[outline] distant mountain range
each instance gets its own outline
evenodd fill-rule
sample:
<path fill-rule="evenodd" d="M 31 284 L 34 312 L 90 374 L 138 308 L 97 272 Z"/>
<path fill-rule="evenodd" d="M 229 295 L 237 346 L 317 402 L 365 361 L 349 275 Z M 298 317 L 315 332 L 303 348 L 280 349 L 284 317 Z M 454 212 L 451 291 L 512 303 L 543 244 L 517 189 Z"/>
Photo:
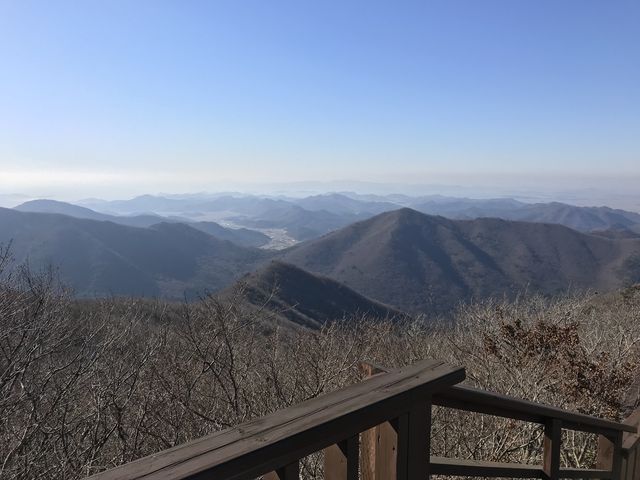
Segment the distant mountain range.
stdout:
<path fill-rule="evenodd" d="M 509 199 L 483 200 L 461 199 L 441 199 L 422 202 L 412 203 L 411 207 L 426 214 L 439 215 L 454 219 L 472 219 L 488 217 L 531 222 L 560 224 L 581 231 L 587 232 L 595 230 L 620 229 L 628 229 L 640 226 L 640 214 L 606 207 L 579 207 L 556 202 L 528 204 Z"/>
<path fill-rule="evenodd" d="M 100 221 L 108 221 L 122 225 L 138 227 L 148 227 L 162 223 L 185 223 L 194 228 L 209 234 L 221 240 L 227 240 L 243 246 L 252 247 L 261 247 L 270 241 L 269 237 L 257 231 L 242 228 L 236 229 L 225 228 L 214 222 L 194 222 L 186 218 L 176 217 L 164 217 L 156 214 L 126 215 L 111 215 L 97 212 L 91 209 L 60 201 L 48 200 L 33 200 L 14 207 L 14 209 L 23 212 L 60 214 L 82 219 L 88 219 Z"/>
<path fill-rule="evenodd" d="M 227 220 L 239 225 L 255 229 L 281 229 L 297 241 L 310 239 L 340 228 L 360 219 L 368 218 L 380 210 L 354 212 L 352 208 L 341 207 L 338 202 L 331 202 L 329 198 L 314 200 L 314 196 L 299 201 L 311 208 L 305 208 L 298 204 L 298 200 L 260 197 L 252 196 L 224 195 L 209 199 L 200 197 L 183 199 L 168 198 L 146 195 L 125 201 L 105 202 L 101 203 L 94 201 L 87 203 L 93 208 L 97 208 L 102 211 L 124 215 L 134 215 L 143 212 L 154 212 L 166 215 L 178 215 L 194 221 L 213 220 Z M 324 200 L 334 207 L 332 211 L 316 208 Z M 343 197 L 351 204 L 360 202 Z M 395 205 L 389 204 L 389 209 L 393 209 Z"/>
<path fill-rule="evenodd" d="M 238 224 L 251 228 L 280 228 L 299 241 L 306 240 L 343 227 L 358 220 L 363 220 L 384 212 L 406 207 L 431 215 L 439 215 L 454 219 L 472 219 L 488 217 L 531 222 L 560 224 L 584 232 L 613 229 L 640 232 L 640 214 L 606 207 L 581 207 L 554 202 L 550 203 L 525 203 L 510 198 L 488 199 L 476 199 L 445 197 L 438 195 L 415 197 L 400 195 L 377 196 L 373 195 L 359 195 L 347 192 L 312 196 L 304 198 L 280 197 L 264 197 L 235 194 L 226 194 L 208 198 L 200 196 L 184 198 L 169 198 L 147 195 L 124 201 L 108 202 L 93 202 L 87 205 L 106 213 L 135 214 L 152 212 L 164 215 L 178 215 L 192 220 L 213 219 L 229 219 Z"/>
<path fill-rule="evenodd" d="M 15 210 L 23 212 L 42 213 L 52 213 L 70 216 L 75 218 L 88 219 L 102 221 L 109 221 L 123 225 L 138 227 L 147 227 L 164 222 L 175 222 L 175 220 L 155 214 L 149 214 L 129 216 L 118 216 L 100 213 L 87 208 L 69 203 L 59 201 L 43 199 L 39 199 L 25 202 L 13 208 Z"/>
<path fill-rule="evenodd" d="M 373 311 L 447 314 L 459 301 L 518 293 L 526 289 L 550 295 L 570 288 L 591 288 L 607 290 L 640 280 L 640 230 L 634 222 L 637 214 L 604 208 L 573 207 L 560 204 L 529 205 L 507 199 L 478 201 L 473 211 L 468 200 L 459 200 L 458 209 L 466 217 L 483 212 L 538 212 L 562 221 L 605 226 L 591 235 L 556 224 L 481 218 L 460 221 L 426 214 L 407 208 L 374 214 L 397 204 L 416 201 L 410 197 L 392 196 L 387 203 L 377 198 L 351 198 L 347 195 L 339 194 L 302 199 L 220 196 L 216 198 L 178 199 L 147 196 L 132 202 L 140 207 L 181 206 L 173 212 L 110 214 L 60 202 L 44 201 L 28 202 L 14 209 L 0 209 L 0 243 L 13 242 L 13 254 L 18 262 L 28 261 L 33 267 L 58 266 L 61 278 L 81 296 L 122 295 L 159 296 L 176 299 L 194 296 L 204 291 L 225 291 L 245 274 L 248 292 L 258 303 L 276 285 L 281 289 L 270 301 L 289 311 L 289 321 L 306 325 L 318 324 L 341 312 Z M 263 228 L 284 228 L 311 239 L 279 252 L 256 249 L 270 239 L 263 233 L 248 229 L 230 229 L 209 221 L 196 221 L 206 209 L 226 209 L 227 214 Z M 437 205 L 453 217 L 454 201 L 443 197 L 420 198 L 421 209 Z M 194 202 L 200 206 L 197 214 L 185 206 Z"/>

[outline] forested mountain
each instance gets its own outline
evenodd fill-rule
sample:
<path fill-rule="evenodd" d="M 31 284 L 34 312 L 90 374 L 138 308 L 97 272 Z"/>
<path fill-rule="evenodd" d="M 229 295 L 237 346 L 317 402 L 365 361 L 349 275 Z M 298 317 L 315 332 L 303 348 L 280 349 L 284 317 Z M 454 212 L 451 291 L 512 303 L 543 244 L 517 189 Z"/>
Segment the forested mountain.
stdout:
<path fill-rule="evenodd" d="M 370 299 L 337 282 L 326 277 L 314 275 L 295 266 L 278 261 L 273 261 L 257 271 L 244 276 L 230 291 L 241 290 L 246 301 L 257 308 L 266 308 L 288 321 L 298 325 L 314 328 L 319 328 L 324 322 L 363 315 L 379 319 L 399 317 L 403 314 L 397 310 Z"/>
<path fill-rule="evenodd" d="M 570 288 L 610 289 L 640 279 L 640 239 L 613 239 L 584 234 L 559 225 L 507 221 L 497 219 L 455 220 L 425 215 L 409 208 L 379 215 L 293 248 L 284 254 L 283 259 L 312 272 L 328 276 L 371 298 L 407 311 L 448 312 L 460 301 L 492 296 L 511 295 L 524 290 L 552 294 Z"/>
<path fill-rule="evenodd" d="M 23 212 L 46 213 L 53 213 L 71 216 L 77 218 L 105 221 L 136 227 L 147 227 L 161 223 L 186 223 L 194 228 L 207 233 L 221 240 L 228 240 L 243 246 L 258 247 L 265 245 L 270 241 L 269 237 L 257 231 L 242 228 L 234 229 L 226 228 L 214 222 L 195 222 L 186 218 L 174 217 L 164 217 L 154 214 L 130 215 L 111 215 L 97 212 L 88 208 L 64 202 L 43 199 L 26 202 L 13 208 Z"/>
<path fill-rule="evenodd" d="M 56 266 L 63 280 L 81 296 L 140 295 L 174 298 L 191 297 L 205 291 L 218 291 L 229 287 L 243 274 L 257 270 L 270 259 L 277 258 L 314 274 L 299 271 L 291 266 L 275 265 L 252 276 L 254 287 L 264 290 L 268 278 L 279 277 L 286 288 L 279 302 L 295 307 L 300 318 L 315 310 L 319 321 L 328 317 L 328 306 L 314 307 L 314 298 L 332 291 L 338 308 L 359 303 L 341 296 L 339 287 L 313 275 L 325 276 L 374 301 L 408 312 L 449 313 L 459 301 L 513 294 L 526 290 L 550 295 L 570 288 L 611 289 L 640 280 L 640 238 L 630 233 L 611 232 L 587 234 L 558 225 L 483 218 L 472 220 L 453 220 L 404 208 L 357 222 L 279 253 L 243 246 L 260 244 L 266 237 L 260 232 L 225 229 L 214 223 L 162 223 L 143 228 L 126 226 L 111 221 L 80 219 L 66 215 L 24 212 L 6 209 L 0 209 L 0 244 L 11 242 L 16 262 L 28 261 L 32 267 Z M 294 297 L 307 291 L 301 302 Z M 285 280 L 288 271 L 294 283 Z M 313 213 L 326 215 L 323 210 Z"/>
<path fill-rule="evenodd" d="M 82 296 L 129 295 L 163 296 L 169 298 L 181 298 L 209 290 L 215 291 L 227 286 L 242 274 L 255 268 L 269 253 L 262 250 L 244 247 L 214 237 L 184 224 L 161 223 L 147 228 L 130 227 L 110 222 L 74 218 L 66 215 L 22 212 L 9 209 L 0 209 L 0 244 L 11 244 L 12 253 L 16 263 L 28 262 L 31 267 L 39 269 L 50 265 L 56 268 L 62 280 Z"/>

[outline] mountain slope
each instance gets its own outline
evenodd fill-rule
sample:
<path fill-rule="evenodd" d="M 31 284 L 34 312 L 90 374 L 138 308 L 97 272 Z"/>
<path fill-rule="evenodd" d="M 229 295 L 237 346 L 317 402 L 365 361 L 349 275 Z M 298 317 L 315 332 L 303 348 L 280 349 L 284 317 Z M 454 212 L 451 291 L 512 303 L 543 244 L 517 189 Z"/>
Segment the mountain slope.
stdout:
<path fill-rule="evenodd" d="M 253 269 L 268 256 L 267 252 L 243 247 L 221 240 L 183 224 L 160 223 L 149 228 L 130 227 L 108 222 L 73 218 L 65 215 L 22 212 L 0 208 L 0 244 L 12 243 L 12 253 L 18 264 L 28 260 L 32 267 L 41 268 L 50 265 L 57 267 L 62 280 L 82 296 L 105 295 L 157 295 L 172 298 L 183 298 L 184 294 L 191 295 L 204 290 L 214 291 L 224 288 L 242 274 Z"/>
<path fill-rule="evenodd" d="M 171 222 L 176 221 L 160 216 L 151 214 L 131 216 L 118 216 L 105 214 L 80 206 L 65 202 L 45 199 L 39 199 L 26 202 L 13 208 L 20 212 L 42 213 L 49 213 L 67 215 L 75 218 L 96 220 L 99 221 L 109 221 L 123 225 L 138 227 L 146 227 L 163 222 Z"/>
<path fill-rule="evenodd" d="M 194 228 L 209 234 L 221 240 L 227 240 L 242 246 L 253 247 L 261 247 L 270 241 L 269 237 L 257 231 L 245 229 L 229 229 L 213 222 L 193 222 L 175 217 L 169 218 L 153 214 L 126 216 L 111 215 L 97 212 L 88 208 L 69 203 L 45 199 L 40 199 L 23 203 L 13 209 L 23 212 L 44 213 L 52 213 L 66 215 L 77 218 L 111 222 L 123 225 L 138 227 L 148 227 L 162 223 L 187 223 Z"/>
<path fill-rule="evenodd" d="M 636 239 L 611 239 L 583 234 L 559 225 L 513 222 L 491 218 L 463 221 L 425 215 L 407 208 L 376 216 L 293 248 L 283 254 L 283 260 L 315 273 L 326 275 L 369 297 L 409 312 L 448 312 L 458 301 L 504 294 L 512 295 L 524 289 L 550 294 L 572 287 L 606 289 L 617 287 L 635 274 L 634 256 L 640 254 L 640 241 Z"/>
<path fill-rule="evenodd" d="M 328 321 L 339 320 L 355 315 L 364 314 L 377 318 L 390 318 L 402 315 L 399 311 L 365 297 L 342 284 L 328 278 L 317 276 L 292 265 L 277 261 L 272 262 L 255 272 L 244 276 L 231 291 L 241 288 L 248 303 L 258 308 L 265 307 L 295 324 L 313 328 L 317 328 Z"/>

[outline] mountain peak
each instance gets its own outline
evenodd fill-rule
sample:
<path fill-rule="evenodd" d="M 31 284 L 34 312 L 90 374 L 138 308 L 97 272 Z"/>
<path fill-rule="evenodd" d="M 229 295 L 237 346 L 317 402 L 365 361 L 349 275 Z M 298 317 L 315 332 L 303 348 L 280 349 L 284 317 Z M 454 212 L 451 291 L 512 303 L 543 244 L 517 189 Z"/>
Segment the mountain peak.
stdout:
<path fill-rule="evenodd" d="M 555 294 L 569 287 L 607 289 L 616 288 L 625 282 L 623 275 L 633 275 L 627 259 L 640 253 L 640 241 L 629 240 L 624 244 L 575 231 L 561 225 L 507 221 L 491 218 L 472 220 L 454 220 L 424 214 L 409 208 L 401 208 L 354 224 L 292 249 L 285 253 L 284 260 L 316 273 L 328 276 L 367 296 L 409 312 L 447 313 L 459 302 L 494 296 L 515 295 L 526 288 L 545 294 Z"/>
<path fill-rule="evenodd" d="M 319 276 L 291 264 L 278 260 L 273 260 L 255 272 L 245 276 L 232 290 L 241 288 L 247 301 L 256 307 L 266 306 L 270 309 L 294 324 L 317 328 L 326 322 L 340 320 L 361 314 L 371 315 L 376 318 L 390 318 L 400 316 L 401 312 L 364 296 L 336 281 L 326 277 Z"/>

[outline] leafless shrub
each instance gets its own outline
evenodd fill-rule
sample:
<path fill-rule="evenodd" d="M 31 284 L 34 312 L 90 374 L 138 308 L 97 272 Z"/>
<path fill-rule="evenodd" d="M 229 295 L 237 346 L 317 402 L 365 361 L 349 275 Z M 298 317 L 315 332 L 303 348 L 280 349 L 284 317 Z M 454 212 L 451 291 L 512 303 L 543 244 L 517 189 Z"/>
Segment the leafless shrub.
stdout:
<path fill-rule="evenodd" d="M 482 388 L 619 420 L 634 403 L 626 400 L 637 374 L 640 331 L 640 293 L 630 290 L 611 298 L 580 295 L 551 300 L 531 296 L 511 302 L 486 301 L 461 308 L 454 326 L 438 326 L 417 320 L 383 321 L 361 317 L 332 322 L 318 331 L 281 329 L 270 311 L 243 307 L 242 292 L 224 301 L 211 296 L 183 305 L 137 300 L 74 301 L 49 272 L 35 273 L 25 269 L 8 271 L 9 253 L 3 249 L 0 259 L 0 479 L 80 478 L 297 403 L 360 380 L 358 365 L 363 359 L 391 367 L 431 357 L 466 366 L 469 382 Z M 432 447 L 437 455 L 505 461 L 539 462 L 540 428 L 485 416 L 436 410 Z M 573 434 L 565 438 L 564 463 L 581 466 L 593 463 L 594 439 Z M 321 478 L 321 456 L 313 455 L 303 461 L 303 476 Z"/>

